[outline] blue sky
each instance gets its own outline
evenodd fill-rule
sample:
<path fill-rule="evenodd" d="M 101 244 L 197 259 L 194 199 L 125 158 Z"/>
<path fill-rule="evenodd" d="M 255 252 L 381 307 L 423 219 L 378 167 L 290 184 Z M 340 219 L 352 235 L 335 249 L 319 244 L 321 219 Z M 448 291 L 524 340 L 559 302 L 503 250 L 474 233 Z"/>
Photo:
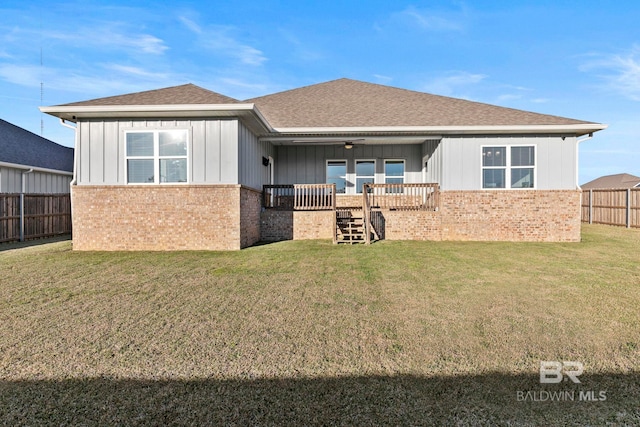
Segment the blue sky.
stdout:
<path fill-rule="evenodd" d="M 164 4 L 138 1 L 58 2 L 5 0 L 0 7 L 0 117 L 40 135 L 43 119 L 45 137 L 67 146 L 73 145 L 73 131 L 60 126 L 56 119 L 41 114 L 37 107 L 177 85 L 190 82 L 238 99 L 243 99 L 343 77 L 522 109 L 609 124 L 609 128 L 580 146 L 580 183 L 607 174 L 626 172 L 640 175 L 640 5 L 633 2 L 557 1 L 317 1 L 168 2 Z"/>

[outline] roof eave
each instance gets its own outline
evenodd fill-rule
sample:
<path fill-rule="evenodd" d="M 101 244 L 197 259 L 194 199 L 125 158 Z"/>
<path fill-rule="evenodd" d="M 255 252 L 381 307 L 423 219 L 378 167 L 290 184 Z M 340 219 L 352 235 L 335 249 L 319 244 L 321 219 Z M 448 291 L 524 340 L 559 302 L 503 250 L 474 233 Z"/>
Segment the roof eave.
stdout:
<path fill-rule="evenodd" d="M 474 126 L 380 126 L 358 127 L 279 127 L 274 129 L 275 133 L 282 135 L 302 135 L 307 134 L 314 135 L 325 134 L 329 135 L 344 134 L 360 134 L 369 132 L 379 134 L 417 134 L 432 135 L 499 134 L 567 134 L 580 136 L 606 129 L 608 125 L 596 123 L 581 123 L 579 124 L 545 125 L 496 125 L 490 126 L 486 125 Z"/>
<path fill-rule="evenodd" d="M 127 105 L 105 106 L 52 106 L 39 108 L 41 112 L 72 122 L 76 122 L 81 119 L 104 118 L 226 118 L 238 117 L 254 132 L 259 135 L 271 132 L 274 130 L 253 102 L 245 104 L 186 104 L 164 105 Z"/>
<path fill-rule="evenodd" d="M 55 169 L 40 167 L 14 163 L 0 161 L 0 167 L 3 167 L 24 170 L 32 170 L 37 172 L 41 172 L 54 174 L 61 175 L 71 176 L 74 174 L 70 171 L 67 171 Z"/>

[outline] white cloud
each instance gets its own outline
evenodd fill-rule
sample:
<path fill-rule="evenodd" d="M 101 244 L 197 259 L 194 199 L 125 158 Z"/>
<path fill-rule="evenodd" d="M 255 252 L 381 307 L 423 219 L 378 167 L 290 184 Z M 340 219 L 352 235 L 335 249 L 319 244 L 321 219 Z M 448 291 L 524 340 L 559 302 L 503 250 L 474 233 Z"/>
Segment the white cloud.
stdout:
<path fill-rule="evenodd" d="M 591 59 L 580 66 L 580 70 L 586 72 L 595 72 L 605 83 L 605 88 L 611 90 L 615 91 L 623 96 L 636 101 L 640 101 L 640 45 L 634 45 L 631 49 L 626 52 L 617 54 L 605 55 L 598 54 L 590 55 Z"/>
<path fill-rule="evenodd" d="M 44 81 L 45 93 L 49 90 L 65 91 L 83 94 L 85 98 L 139 91 L 144 87 L 154 88 L 158 85 L 169 85 L 180 79 L 168 74 L 148 72 L 140 68 L 111 64 L 86 70 L 59 68 L 50 68 L 33 65 L 0 64 L 0 78 L 14 84 L 33 88 L 40 87 L 40 83 Z M 115 72 L 117 76 L 105 74 L 105 70 L 111 73 Z"/>
<path fill-rule="evenodd" d="M 242 64 L 255 66 L 260 65 L 267 60 L 262 51 L 241 42 L 232 37 L 229 33 L 232 32 L 232 28 L 218 27 L 211 27 L 202 31 L 202 43 L 205 48 L 239 60 Z"/>
<path fill-rule="evenodd" d="M 439 15 L 434 12 L 425 10 L 421 11 L 411 6 L 396 15 L 402 19 L 413 23 L 423 30 L 436 31 L 459 31 L 463 29 L 462 23 Z"/>
<path fill-rule="evenodd" d="M 178 17 L 178 18 L 182 24 L 194 33 L 198 34 L 202 34 L 202 29 L 197 23 L 190 19 L 184 16 L 183 16 Z"/>
<path fill-rule="evenodd" d="M 442 77 L 437 78 L 429 82 L 423 86 L 423 90 L 433 93 L 450 96 L 452 95 L 462 88 L 468 87 L 479 83 L 488 77 L 483 74 L 476 74 L 463 71 L 453 71 Z"/>
<path fill-rule="evenodd" d="M 455 32 L 464 31 L 466 24 L 466 15 L 464 10 L 444 11 L 440 11 L 425 9 L 419 9 L 413 6 L 410 6 L 401 11 L 393 13 L 390 17 L 390 23 L 395 27 L 399 26 L 403 28 L 415 28 L 422 31 L 439 32 Z M 374 23 L 374 29 L 378 31 L 385 31 L 385 24 Z"/>
<path fill-rule="evenodd" d="M 103 67 L 120 73 L 130 77 L 141 78 L 149 80 L 166 80 L 170 78 L 169 74 L 165 73 L 151 72 L 139 67 L 129 66 L 117 64 L 107 64 Z"/>
<path fill-rule="evenodd" d="M 381 81 L 387 83 L 391 82 L 393 79 L 392 77 L 384 75 L 378 74 L 373 74 L 373 77 L 379 81 Z"/>

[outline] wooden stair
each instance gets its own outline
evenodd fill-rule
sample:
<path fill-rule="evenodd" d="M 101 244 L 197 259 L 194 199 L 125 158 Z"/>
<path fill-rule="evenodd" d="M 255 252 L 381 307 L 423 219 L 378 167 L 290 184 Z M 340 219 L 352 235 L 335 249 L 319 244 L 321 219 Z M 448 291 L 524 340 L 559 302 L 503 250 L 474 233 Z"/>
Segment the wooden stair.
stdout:
<path fill-rule="evenodd" d="M 355 215 L 351 212 L 336 212 L 337 217 L 336 220 L 337 227 L 336 231 L 337 235 L 336 243 L 341 243 L 354 244 L 361 243 L 365 243 L 365 231 L 364 218 L 361 216 Z"/>

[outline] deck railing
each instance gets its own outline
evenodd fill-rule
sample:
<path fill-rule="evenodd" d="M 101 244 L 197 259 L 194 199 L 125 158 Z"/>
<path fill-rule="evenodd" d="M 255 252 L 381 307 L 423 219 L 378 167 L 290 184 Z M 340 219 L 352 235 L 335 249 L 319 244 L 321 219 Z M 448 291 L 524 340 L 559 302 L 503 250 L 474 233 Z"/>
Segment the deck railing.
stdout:
<path fill-rule="evenodd" d="M 289 185 L 263 185 L 263 207 L 266 209 L 291 210 L 335 210 L 336 202 L 335 203 L 336 191 L 335 184 L 293 184 Z"/>
<path fill-rule="evenodd" d="M 397 184 L 365 184 L 363 190 L 369 205 L 373 209 L 378 208 L 382 209 L 403 210 L 428 210 L 435 211 L 439 209 L 439 185 L 436 183 L 417 183 L 413 184 L 399 183 Z"/>

